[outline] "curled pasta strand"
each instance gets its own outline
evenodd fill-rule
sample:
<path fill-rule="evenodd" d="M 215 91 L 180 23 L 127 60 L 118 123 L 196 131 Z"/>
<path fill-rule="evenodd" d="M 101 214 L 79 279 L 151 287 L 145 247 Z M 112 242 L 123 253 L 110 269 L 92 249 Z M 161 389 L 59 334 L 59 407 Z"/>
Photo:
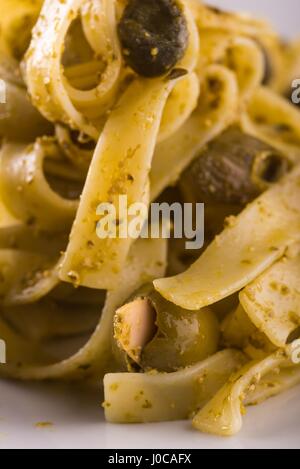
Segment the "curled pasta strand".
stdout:
<path fill-rule="evenodd" d="M 142 282 L 150 281 L 158 275 L 163 275 L 166 267 L 167 246 L 165 240 L 138 240 L 132 247 L 125 267 L 119 278 L 115 288 L 107 294 L 101 317 L 96 328 L 85 344 L 80 347 L 67 358 L 63 359 L 58 357 L 54 360 L 41 346 L 25 339 L 19 335 L 4 321 L 0 320 L 0 334 L 11 346 L 7 366 L 3 367 L 4 375 L 20 379 L 31 380 L 59 379 L 66 380 L 70 379 L 77 380 L 96 377 L 98 379 L 114 367 L 111 341 L 113 332 L 112 327 L 113 316 L 117 308 L 125 302 L 129 295 L 142 286 Z"/>
<path fill-rule="evenodd" d="M 40 228 L 55 232 L 63 232 L 70 227 L 75 216 L 78 205 L 78 201 L 64 198 L 57 193 L 53 191 L 45 177 L 44 168 L 44 160 L 52 152 L 57 152 L 57 148 L 54 143 L 42 140 L 37 140 L 35 144 L 31 146 L 20 144 L 13 144 L 7 143 L 2 147 L 1 156 L 1 191 L 4 203 L 17 218 L 25 223 L 34 225 Z"/>
<path fill-rule="evenodd" d="M 65 38 L 72 23 L 80 13 L 82 7 L 84 15 L 108 22 L 113 19 L 112 7 L 114 10 L 115 2 L 104 0 L 96 0 L 96 2 L 86 4 L 85 0 L 68 0 L 64 2 L 57 0 L 45 0 L 37 25 L 34 30 L 32 41 L 26 56 L 25 67 L 25 74 L 28 90 L 34 103 L 50 121 L 61 121 L 87 134 L 96 140 L 100 132 L 95 121 L 88 120 L 83 113 L 84 108 L 97 108 L 99 112 L 99 117 L 107 111 L 112 104 L 112 98 L 114 94 L 121 67 L 120 51 L 116 43 L 116 28 L 109 28 L 109 32 L 113 32 L 114 38 L 106 37 L 106 43 L 110 45 L 109 56 L 102 58 L 107 61 L 106 71 L 100 78 L 100 84 L 92 90 L 83 91 L 73 88 L 64 75 L 63 66 L 61 62 L 64 49 Z M 104 9 L 105 13 L 98 18 L 96 14 L 97 8 Z M 101 29 L 102 25 L 96 25 Z M 105 23 L 103 29 L 105 32 Z"/>
<path fill-rule="evenodd" d="M 72 164 L 76 167 L 86 176 L 90 164 L 92 159 L 93 154 L 93 150 L 95 147 L 94 142 L 90 140 L 88 142 L 89 145 L 92 144 L 93 149 L 87 149 L 83 142 L 82 146 L 80 141 L 74 142 L 74 139 L 72 139 L 72 133 L 69 129 L 65 127 L 60 125 L 56 125 L 55 130 L 55 134 L 59 145 L 65 156 L 70 160 Z"/>
<path fill-rule="evenodd" d="M 243 107 L 263 81 L 265 70 L 265 65 L 264 58 L 261 46 L 257 42 L 251 38 L 242 36 L 238 36 L 227 31 L 223 31 L 218 29 L 208 29 L 203 31 L 203 38 L 201 42 L 200 67 L 207 67 L 212 63 L 221 64 L 236 74 L 239 87 L 241 102 L 240 106 Z"/>
<path fill-rule="evenodd" d="M 259 362 L 252 362 L 248 364 L 241 370 L 235 374 L 204 408 L 200 410 L 193 420 L 193 426 L 197 429 L 203 432 L 226 436 L 230 436 L 239 432 L 242 426 L 242 416 L 244 412 L 243 403 L 250 405 L 262 401 L 300 382 L 300 366 L 293 366 L 290 358 L 285 350 L 280 350 Z"/>
<path fill-rule="evenodd" d="M 299 142 L 300 144 L 300 111 L 289 103 L 282 97 L 266 87 L 258 87 L 249 102 L 246 112 L 241 114 L 241 125 L 245 132 L 257 137 L 276 148 L 288 157 L 292 163 L 298 163 L 300 159 Z"/>

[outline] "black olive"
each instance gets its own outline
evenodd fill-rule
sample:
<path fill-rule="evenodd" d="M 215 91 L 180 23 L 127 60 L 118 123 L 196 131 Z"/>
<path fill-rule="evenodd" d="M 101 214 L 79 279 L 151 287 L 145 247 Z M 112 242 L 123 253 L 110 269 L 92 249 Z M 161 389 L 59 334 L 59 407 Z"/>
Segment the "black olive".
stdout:
<path fill-rule="evenodd" d="M 181 7 L 175 0 L 129 0 L 122 17 L 118 26 L 118 31 L 126 63 L 138 74 L 148 78 L 161 76 L 170 71 L 184 55 L 188 44 L 188 28 L 186 20 Z"/>
<path fill-rule="evenodd" d="M 211 238 L 223 229 L 224 219 L 228 216 L 237 214 L 250 202 L 273 184 L 277 182 L 292 168 L 286 157 L 269 145 L 251 136 L 244 133 L 237 127 L 231 127 L 211 143 L 193 162 L 181 176 L 180 187 L 185 200 L 191 202 L 202 202 L 206 203 L 205 212 L 206 238 Z"/>
<path fill-rule="evenodd" d="M 233 204 L 245 205 L 257 196 L 272 183 L 277 182 L 282 175 L 286 173 L 289 167 L 289 162 L 282 154 L 269 145 L 251 136 L 244 133 L 237 127 L 231 127 L 211 143 L 208 147 L 191 165 L 182 176 L 181 182 L 190 187 L 201 196 L 208 200 Z"/>
<path fill-rule="evenodd" d="M 289 166 L 288 161 L 282 158 L 281 154 L 270 151 L 265 153 L 265 157 L 260 159 L 257 163 L 254 174 L 263 182 L 270 184 L 278 182 L 285 173 Z"/>

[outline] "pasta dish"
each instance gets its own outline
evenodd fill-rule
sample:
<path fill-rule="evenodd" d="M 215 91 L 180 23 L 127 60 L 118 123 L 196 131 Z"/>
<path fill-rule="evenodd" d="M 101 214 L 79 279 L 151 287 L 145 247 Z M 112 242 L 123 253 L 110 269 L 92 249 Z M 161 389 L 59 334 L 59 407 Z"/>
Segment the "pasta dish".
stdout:
<path fill-rule="evenodd" d="M 194 429 L 227 437 L 240 431 L 246 406 L 257 404 L 300 383 L 300 112 L 291 98 L 293 81 L 300 75 L 300 41 L 284 41 L 267 21 L 210 7 L 198 0 L 0 0 L 0 75 L 3 93 L 0 109 L 0 336 L 7 348 L 6 364 L 0 366 L 1 376 L 6 379 L 79 381 L 103 388 L 105 417 L 111 423 L 138 423 L 191 419 Z M 170 221 L 171 238 L 139 236 L 148 222 L 147 212 L 153 202 L 204 205 L 205 239 L 203 247 L 188 250 L 185 236 L 174 236 L 174 222 Z M 116 205 L 124 195 L 129 204 L 146 207 L 137 227 L 137 236 L 120 236 L 125 221 L 118 209 L 111 221 L 118 235 L 99 236 L 98 228 L 104 214 L 98 206 Z"/>

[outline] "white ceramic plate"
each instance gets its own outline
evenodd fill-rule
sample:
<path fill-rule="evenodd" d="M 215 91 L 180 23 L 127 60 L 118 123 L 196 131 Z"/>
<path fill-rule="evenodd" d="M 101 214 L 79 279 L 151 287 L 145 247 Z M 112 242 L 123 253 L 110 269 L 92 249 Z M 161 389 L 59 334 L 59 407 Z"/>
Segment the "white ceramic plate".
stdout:
<path fill-rule="evenodd" d="M 100 405 L 100 392 L 88 394 L 61 385 L 29 384 L 13 382 L 0 382 L 0 448 L 131 448 L 181 448 L 233 448 L 237 449 L 256 448 L 300 448 L 300 403 L 299 388 L 294 389 L 259 406 L 249 409 L 245 418 L 242 432 L 234 438 L 224 439 L 203 435 L 193 430 L 189 422 L 181 422 L 141 425 L 113 425 L 105 423 Z M 225 8 L 242 9 L 271 18 L 284 35 L 300 34 L 300 0 L 215 0 L 212 4 Z M 51 426 L 36 425 L 42 422 L 51 422 Z"/>
<path fill-rule="evenodd" d="M 287 448 L 300 449 L 300 405 L 299 388 L 295 388 L 280 396 L 269 400 L 263 404 L 249 409 L 244 421 L 243 431 L 237 436 L 232 438 L 219 438 L 201 434 L 192 429 L 190 422 L 180 422 L 140 425 L 112 425 L 104 422 L 99 393 L 87 394 L 60 385 L 38 384 L 32 385 L 13 382 L 0 384 L 0 448 L 31 448 L 35 449 L 50 448 L 68 449 L 73 448 L 93 449 L 97 448 L 120 449 L 201 448 L 220 449 Z M 40 427 L 36 425 L 41 422 L 52 422 L 52 427 Z"/>

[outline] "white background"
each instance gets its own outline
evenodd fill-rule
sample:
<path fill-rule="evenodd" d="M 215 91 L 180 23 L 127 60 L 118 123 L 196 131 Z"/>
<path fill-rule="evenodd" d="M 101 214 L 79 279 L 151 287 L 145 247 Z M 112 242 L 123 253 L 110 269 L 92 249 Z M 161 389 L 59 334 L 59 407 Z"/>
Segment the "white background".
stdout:
<path fill-rule="evenodd" d="M 294 389 L 255 408 L 251 408 L 245 418 L 242 432 L 234 438 L 224 439 L 203 435 L 193 430 L 189 422 L 182 422 L 127 426 L 105 424 L 100 404 L 100 392 L 87 395 L 72 388 L 66 389 L 59 385 L 28 384 L 11 382 L 0 382 L 0 448 L 149 448 L 300 448 L 300 401 L 299 388 Z M 286 35 L 300 33 L 300 0 L 215 0 L 213 4 L 220 7 L 246 10 L 272 18 L 282 33 Z M 37 428 L 35 423 L 49 421 L 54 425 L 50 428 Z"/>
<path fill-rule="evenodd" d="M 211 4 L 226 9 L 233 9 L 239 11 L 248 11 L 255 14 L 255 15 L 264 17 L 273 21 L 279 31 L 288 36 L 300 34 L 300 0 L 214 0 L 214 1 L 207 2 Z"/>

